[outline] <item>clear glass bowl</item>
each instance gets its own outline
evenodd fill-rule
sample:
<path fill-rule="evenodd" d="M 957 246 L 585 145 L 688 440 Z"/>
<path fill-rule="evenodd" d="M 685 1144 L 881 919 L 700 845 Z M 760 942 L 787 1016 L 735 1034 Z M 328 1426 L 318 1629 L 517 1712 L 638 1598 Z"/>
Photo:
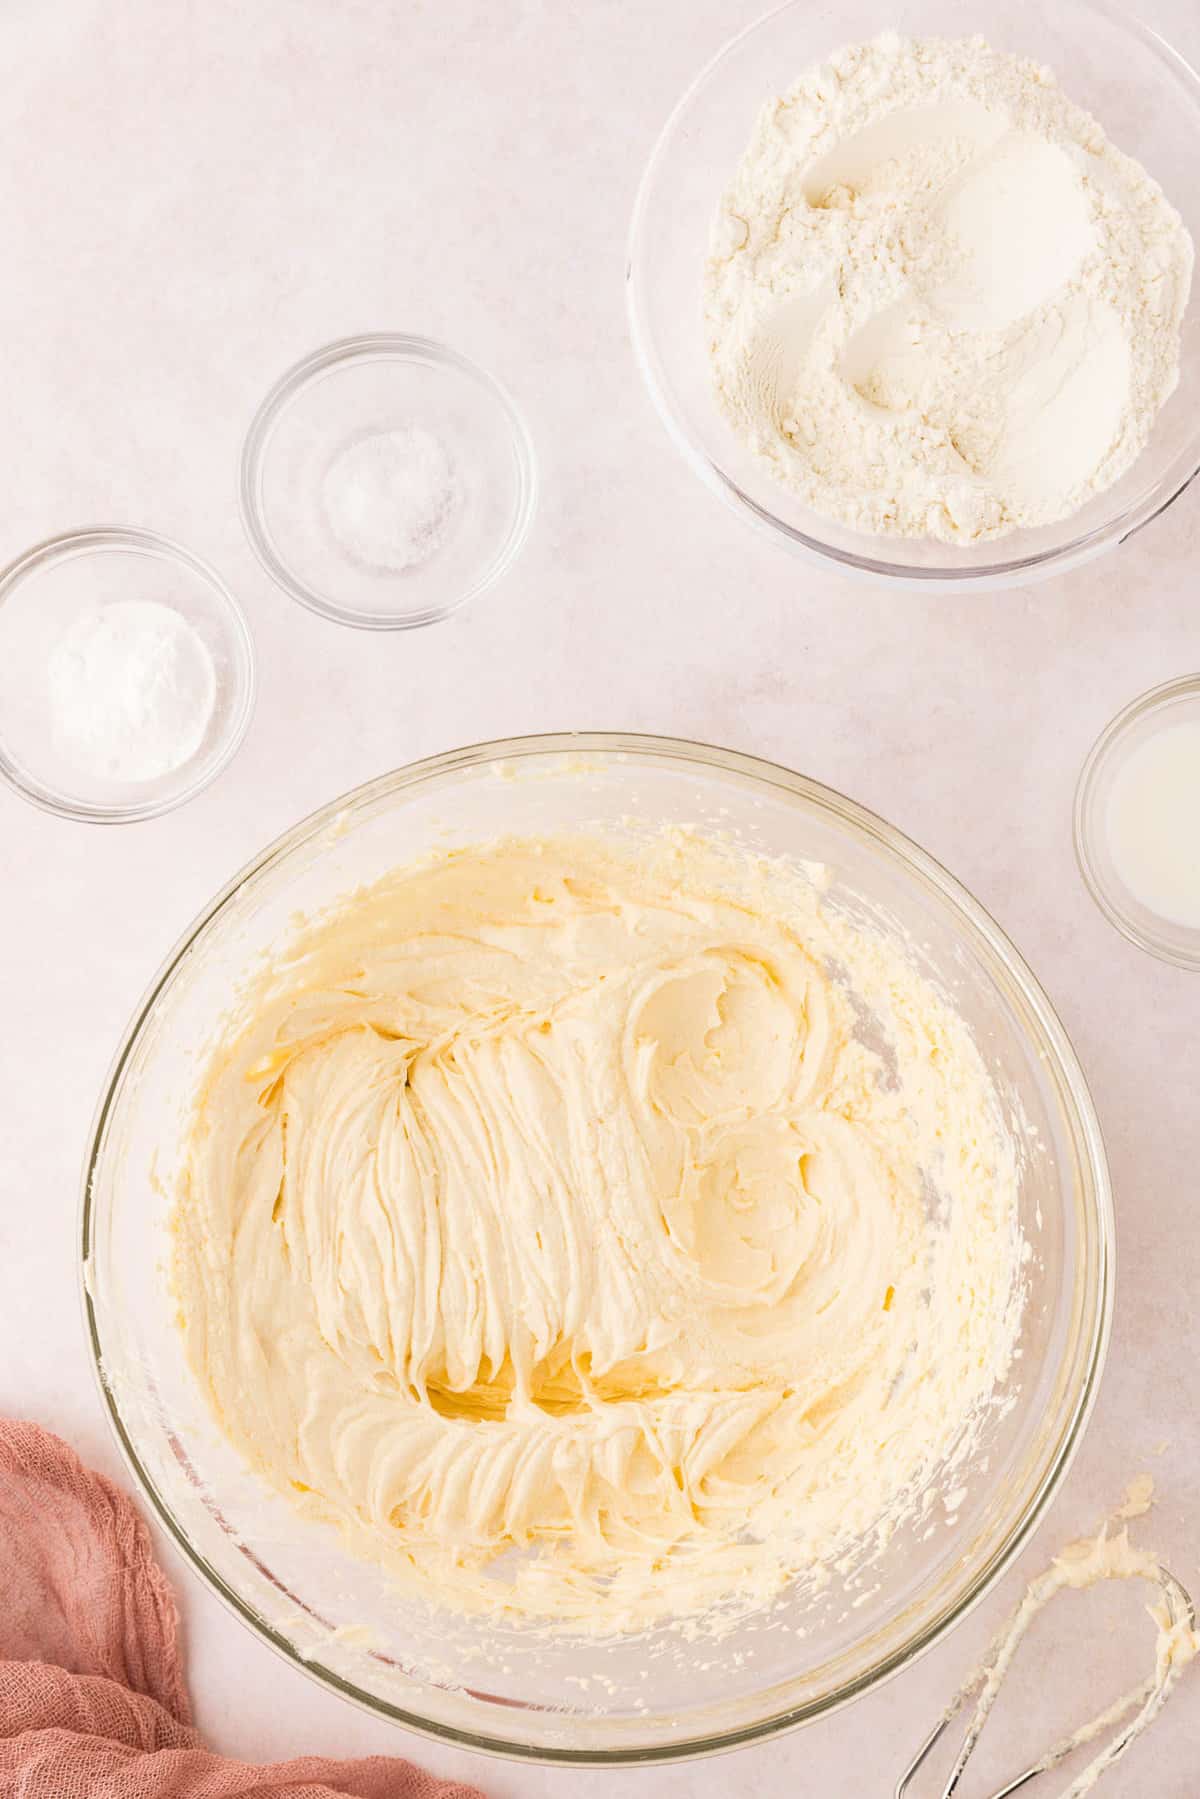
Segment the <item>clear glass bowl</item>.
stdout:
<path fill-rule="evenodd" d="M 536 507 L 536 466 L 531 440 L 510 396 L 491 375 L 447 346 L 420 337 L 384 334 L 341 340 L 317 351 L 286 373 L 265 398 L 248 431 L 242 454 L 240 495 L 243 522 L 252 546 L 269 574 L 289 595 L 320 614 L 343 624 L 378 629 L 415 627 L 439 621 L 493 584 L 509 567 L 525 541 Z M 368 440 L 414 430 L 434 437 L 453 467 L 456 499 L 431 554 L 403 568 L 380 566 L 364 560 L 329 515 L 327 480 L 343 454 Z M 387 505 L 387 493 L 377 493 L 373 504 Z"/>
<path fill-rule="evenodd" d="M 1200 930 L 1156 913 L 1128 886 L 1112 853 L 1107 826 L 1108 810 L 1114 786 L 1131 753 L 1167 726 L 1200 723 L 1200 675 L 1188 675 L 1161 685 L 1134 700 L 1111 720 L 1090 751 L 1079 778 L 1074 806 L 1074 842 L 1079 869 L 1094 901 L 1112 925 L 1135 945 L 1160 959 L 1189 970 L 1200 971 Z"/>
<path fill-rule="evenodd" d="M 1056 72 L 1069 96 L 1097 117 L 1114 143 L 1154 174 L 1200 244 L 1200 79 L 1152 28 L 1108 0 L 1015 0 L 1002 7 L 976 0 L 900 0 L 881 11 L 877 0 L 791 0 L 731 41 L 698 77 L 671 115 L 651 156 L 635 203 L 627 265 L 627 293 L 634 346 L 648 389 L 677 447 L 700 477 L 743 517 L 811 560 L 868 578 L 919 588 L 981 588 L 1017 585 L 1074 567 L 1122 542 L 1176 499 L 1200 468 L 1200 281 L 1195 283 L 1183 327 L 1180 385 L 1159 416 L 1146 450 L 1120 481 L 1064 522 L 974 546 L 884 538 L 855 532 L 809 510 L 766 472 L 724 419 L 713 395 L 702 312 L 704 263 L 717 206 L 747 146 L 760 106 L 839 46 L 873 38 L 886 28 L 903 35 L 963 37 L 979 33 L 1000 49 L 1044 62 Z"/>
<path fill-rule="evenodd" d="M 130 822 L 159 816 L 194 797 L 225 768 L 245 736 L 255 701 L 254 647 L 241 608 L 213 569 L 185 548 L 150 532 L 125 528 L 99 527 L 70 533 L 33 548 L 0 576 L 0 772 L 27 798 L 43 808 L 74 819 L 100 823 Z M 109 602 L 146 601 L 169 605 L 198 633 L 212 660 L 216 688 L 211 716 L 196 750 L 171 771 L 147 780 L 123 781 L 79 767 L 56 742 L 48 683 L 50 660 L 56 646 L 80 616 Z"/>
<path fill-rule="evenodd" d="M 1113 1223 L 1103 1144 L 1081 1070 L 1049 1002 L 1018 954 L 980 906 L 930 857 L 864 809 L 800 776 L 750 757 L 665 738 L 588 734 L 506 741 L 462 750 L 389 774 L 320 810 L 267 849 L 198 918 L 148 991 L 117 1054 L 96 1119 L 83 1193 L 82 1250 L 87 1328 L 110 1417 L 142 1492 L 205 1580 L 264 1640 L 326 1685 L 407 1726 L 488 1751 L 561 1762 L 632 1762 L 683 1757 L 752 1740 L 827 1713 L 907 1664 L 965 1614 L 1020 1550 L 1069 1465 L 1092 1405 L 1107 1343 L 1113 1287 Z M 1019 1205 L 1031 1252 L 1019 1349 L 1004 1397 L 985 1428 L 957 1516 L 925 1536 L 923 1520 L 900 1530 L 871 1574 L 880 1586 L 851 1609 L 838 1581 L 824 1595 L 740 1624 L 726 1640 L 699 1649 L 676 1629 L 605 1642 L 550 1637 L 429 1612 L 386 1591 L 379 1579 L 253 1477 L 217 1430 L 186 1364 L 165 1277 L 170 1189 L 201 1058 L 251 963 L 287 933 L 290 921 L 431 848 L 574 827 L 651 828 L 681 820 L 736 836 L 748 850 L 827 864 L 830 904 L 889 915 L 973 1030 L 1010 1126 L 1027 1143 Z"/>

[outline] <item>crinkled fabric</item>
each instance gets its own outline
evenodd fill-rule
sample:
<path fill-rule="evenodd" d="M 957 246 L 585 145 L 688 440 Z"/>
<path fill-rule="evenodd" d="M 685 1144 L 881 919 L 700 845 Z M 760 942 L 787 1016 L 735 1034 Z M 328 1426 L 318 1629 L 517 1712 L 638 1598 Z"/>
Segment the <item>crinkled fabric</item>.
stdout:
<path fill-rule="evenodd" d="M 130 1499 L 108 1480 L 87 1468 L 61 1440 L 32 1423 L 0 1419 L 0 1799 L 328 1799 L 481 1799 L 476 1789 L 435 1778 L 405 1761 L 380 1756 L 344 1762 L 311 1755 L 260 1767 L 206 1750 L 192 1722 L 182 1663 L 176 1606 L 169 1584 L 154 1557 L 150 1534 Z"/>

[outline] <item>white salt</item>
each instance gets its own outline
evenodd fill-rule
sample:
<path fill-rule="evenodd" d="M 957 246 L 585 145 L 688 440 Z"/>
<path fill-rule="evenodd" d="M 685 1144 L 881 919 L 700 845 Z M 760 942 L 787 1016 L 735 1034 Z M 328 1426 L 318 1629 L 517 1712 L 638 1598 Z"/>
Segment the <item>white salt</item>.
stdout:
<path fill-rule="evenodd" d="M 80 614 L 52 650 L 47 667 L 52 726 L 57 748 L 80 772 L 121 782 L 148 782 L 168 774 L 190 759 L 202 744 L 216 701 L 216 679 L 212 657 L 202 638 L 177 610 L 154 601 L 116 601 Z"/>
<path fill-rule="evenodd" d="M 398 573 L 420 565 L 441 549 L 462 499 L 456 464 L 441 440 L 422 426 L 412 425 L 356 439 L 338 453 L 327 469 L 323 485 L 323 500 L 328 526 L 345 552 L 353 559 L 374 569 Z"/>

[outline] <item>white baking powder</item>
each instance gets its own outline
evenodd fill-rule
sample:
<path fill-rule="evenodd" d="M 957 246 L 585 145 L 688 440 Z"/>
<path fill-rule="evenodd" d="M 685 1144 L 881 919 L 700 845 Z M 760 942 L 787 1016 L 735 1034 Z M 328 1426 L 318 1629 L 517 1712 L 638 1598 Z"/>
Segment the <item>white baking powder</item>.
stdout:
<path fill-rule="evenodd" d="M 379 571 L 400 572 L 422 565 L 442 547 L 461 501 L 461 488 L 455 464 L 443 441 L 422 426 L 412 425 L 359 438 L 342 449 L 328 466 L 323 485 L 323 501 L 328 525 L 343 550 L 355 560 Z"/>
<path fill-rule="evenodd" d="M 739 435 L 808 506 L 859 531 L 970 542 L 1060 521 L 1119 478 L 1144 447 L 1157 412 L 1177 384 L 1181 322 L 1192 278 L 1192 243 L 1182 220 L 1140 165 L 1113 147 L 1096 121 L 1067 98 L 1048 69 L 994 50 L 982 40 L 906 40 L 890 34 L 840 51 L 765 106 L 715 225 L 706 287 L 710 350 L 718 400 Z"/>
<path fill-rule="evenodd" d="M 147 782 L 168 774 L 191 758 L 201 746 L 215 705 L 216 681 L 212 655 L 195 629 L 172 607 L 152 601 L 117 601 L 80 614 L 52 649 L 46 669 L 53 735 L 60 753 L 83 773 L 122 782 Z"/>

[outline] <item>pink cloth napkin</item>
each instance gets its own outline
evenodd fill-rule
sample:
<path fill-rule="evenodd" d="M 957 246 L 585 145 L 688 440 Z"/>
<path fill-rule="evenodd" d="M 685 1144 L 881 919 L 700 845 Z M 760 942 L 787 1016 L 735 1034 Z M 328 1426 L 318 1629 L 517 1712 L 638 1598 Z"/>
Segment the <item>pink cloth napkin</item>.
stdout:
<path fill-rule="evenodd" d="M 404 1761 L 381 1757 L 341 1762 L 312 1756 L 260 1767 L 205 1750 L 194 1727 L 185 1687 L 173 1594 L 153 1555 L 149 1533 L 130 1499 L 103 1477 L 87 1469 L 61 1440 L 31 1423 L 0 1420 L 0 1799 L 347 1799 L 481 1799 L 476 1789 L 436 1779 Z"/>

